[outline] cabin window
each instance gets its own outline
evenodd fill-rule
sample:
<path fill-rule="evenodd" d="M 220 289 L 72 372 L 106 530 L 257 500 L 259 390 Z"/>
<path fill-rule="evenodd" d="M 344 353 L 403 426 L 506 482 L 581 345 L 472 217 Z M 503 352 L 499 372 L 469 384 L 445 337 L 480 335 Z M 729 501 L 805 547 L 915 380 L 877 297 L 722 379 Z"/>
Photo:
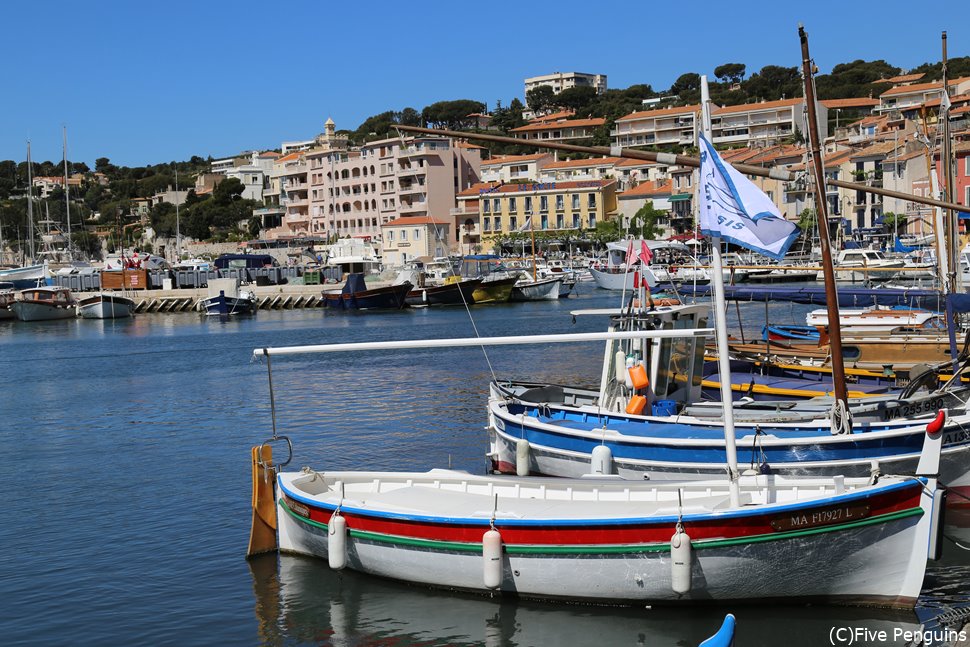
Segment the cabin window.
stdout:
<path fill-rule="evenodd" d="M 861 351 L 859 347 L 851 346 L 843 346 L 842 349 L 843 359 L 847 361 L 854 361 L 858 360 L 861 356 Z"/>

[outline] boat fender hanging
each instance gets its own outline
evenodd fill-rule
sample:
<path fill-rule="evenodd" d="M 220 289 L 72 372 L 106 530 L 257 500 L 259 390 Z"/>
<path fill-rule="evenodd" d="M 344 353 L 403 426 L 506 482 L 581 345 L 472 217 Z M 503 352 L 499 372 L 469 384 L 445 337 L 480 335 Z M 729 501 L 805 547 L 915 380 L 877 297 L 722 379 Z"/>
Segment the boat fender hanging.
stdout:
<path fill-rule="evenodd" d="M 529 476 L 530 451 L 530 446 L 528 440 L 521 437 L 516 443 L 516 472 L 517 476 Z"/>
<path fill-rule="evenodd" d="M 483 581 L 486 588 L 491 589 L 497 589 L 501 585 L 503 572 L 502 553 L 502 539 L 500 533 L 493 528 L 484 533 L 482 541 L 483 557 Z"/>
<path fill-rule="evenodd" d="M 611 449 L 607 446 L 602 444 L 593 448 L 591 462 L 591 474 L 599 474 L 608 475 L 613 473 L 613 462 Z"/>
<path fill-rule="evenodd" d="M 327 549 L 329 566 L 335 570 L 341 570 L 346 566 L 347 556 L 347 532 L 346 519 L 336 511 L 332 516 L 328 524 L 328 547 Z"/>
<path fill-rule="evenodd" d="M 634 365 L 634 358 L 631 356 L 627 356 L 625 360 L 626 371 L 624 371 L 624 382 L 626 387 L 632 390 L 634 387 L 630 372 Z"/>
<path fill-rule="evenodd" d="M 615 378 L 617 382 L 624 382 L 626 378 L 624 376 L 627 370 L 626 367 L 626 356 L 624 352 L 619 350 L 615 352 L 614 360 Z"/>
<path fill-rule="evenodd" d="M 692 575 L 691 571 L 692 551 L 690 538 L 688 534 L 684 532 L 682 524 L 678 523 L 674 534 L 671 539 L 671 586 L 674 593 L 681 594 L 688 593 L 691 589 Z"/>

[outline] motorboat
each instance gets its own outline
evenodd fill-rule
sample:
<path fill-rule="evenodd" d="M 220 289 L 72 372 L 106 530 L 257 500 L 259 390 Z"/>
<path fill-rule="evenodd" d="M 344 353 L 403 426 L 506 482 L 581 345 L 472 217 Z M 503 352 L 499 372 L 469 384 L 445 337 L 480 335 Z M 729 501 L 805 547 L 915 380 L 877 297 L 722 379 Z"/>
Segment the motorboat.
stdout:
<path fill-rule="evenodd" d="M 76 316 L 76 302 L 71 290 L 61 287 L 37 287 L 20 291 L 16 299 L 9 307 L 20 321 L 38 321 L 68 319 Z"/>
<path fill-rule="evenodd" d="M 895 279 L 906 263 L 903 259 L 894 259 L 887 257 L 882 251 L 867 249 L 842 249 L 839 254 L 834 264 L 835 278 L 839 282 L 861 283 L 887 281 Z M 822 280 L 822 272 L 818 270 L 816 280 Z"/>
<path fill-rule="evenodd" d="M 691 255 L 689 247 L 683 243 L 670 241 L 637 241 L 612 242 L 607 244 L 607 256 L 605 262 L 590 266 L 589 271 L 599 288 L 614 290 L 634 290 L 635 276 L 644 280 L 651 289 L 660 284 L 680 283 L 705 284 L 710 283 L 710 273 Z M 638 257 L 627 264 L 628 251 L 632 247 L 638 255 L 644 242 L 653 256 L 648 265 L 644 265 Z"/>
<path fill-rule="evenodd" d="M 209 316 L 219 316 L 224 317 L 236 315 L 253 314 L 257 308 L 255 293 L 251 290 L 241 288 L 239 280 L 234 278 L 221 278 L 208 280 L 208 296 L 200 302 L 200 308 Z"/>
<path fill-rule="evenodd" d="M 348 276 L 344 286 L 339 291 L 325 290 L 321 293 L 325 307 L 346 310 L 403 309 L 406 305 L 406 298 L 413 286 L 408 280 L 400 284 L 377 288 L 367 288 L 363 273 L 353 273 Z"/>

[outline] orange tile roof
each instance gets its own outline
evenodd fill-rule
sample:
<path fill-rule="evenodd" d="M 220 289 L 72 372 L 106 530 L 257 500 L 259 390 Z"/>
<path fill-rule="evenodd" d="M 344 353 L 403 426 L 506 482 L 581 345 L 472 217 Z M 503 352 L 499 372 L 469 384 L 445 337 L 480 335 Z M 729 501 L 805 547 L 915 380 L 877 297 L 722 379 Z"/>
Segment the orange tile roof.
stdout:
<path fill-rule="evenodd" d="M 962 104 L 970 101 L 970 94 L 964 94 L 950 97 L 951 105 L 956 104 Z M 935 107 L 939 107 L 942 101 L 942 92 L 940 97 L 925 101 L 923 105 L 928 108 Z"/>
<path fill-rule="evenodd" d="M 298 159 L 302 156 L 302 152 L 294 152 L 278 158 L 276 162 L 283 162 L 290 161 Z"/>
<path fill-rule="evenodd" d="M 879 105 L 879 100 L 872 98 L 846 98 L 844 99 L 835 99 L 821 100 L 820 103 L 829 109 L 857 108 L 870 107 L 874 107 Z"/>
<path fill-rule="evenodd" d="M 395 219 L 381 225 L 381 227 L 400 226 L 408 226 L 426 224 L 445 225 L 452 224 L 448 221 L 444 220 L 437 220 L 430 216 L 408 216 Z"/>
<path fill-rule="evenodd" d="M 700 105 L 687 105 L 689 106 L 674 107 L 634 112 L 624 116 L 615 120 L 617 122 L 631 121 L 636 120 L 653 118 L 678 114 L 700 113 Z"/>
<path fill-rule="evenodd" d="M 623 158 L 615 165 L 618 167 L 635 167 L 639 168 L 658 165 L 658 162 L 631 158 Z"/>
<path fill-rule="evenodd" d="M 579 168 L 597 166 L 614 166 L 621 161 L 622 158 L 616 157 L 603 157 L 601 158 L 583 159 L 571 160 L 556 162 L 544 166 L 544 170 L 570 168 Z"/>
<path fill-rule="evenodd" d="M 892 141 L 888 141 L 878 144 L 874 144 L 866 147 L 855 152 L 850 158 L 851 162 L 862 158 L 880 156 L 880 155 L 885 156 L 894 151 L 897 145 Z"/>
<path fill-rule="evenodd" d="M 771 109 L 793 106 L 804 102 L 803 98 L 793 98 L 780 100 L 720 107 L 713 109 L 712 114 L 715 115 Z"/>
<path fill-rule="evenodd" d="M 618 194 L 617 198 L 648 196 L 669 195 L 673 193 L 672 184 L 669 180 L 662 180 L 660 181 L 651 181 L 643 182 L 633 188 Z"/>
<path fill-rule="evenodd" d="M 544 157 L 552 157 L 547 153 L 538 153 L 540 154 L 518 155 L 513 155 L 497 156 L 481 162 L 481 166 L 492 166 L 511 163 L 521 162 L 536 161 Z"/>
<path fill-rule="evenodd" d="M 879 97 L 891 96 L 895 95 L 929 91 L 934 90 L 942 90 L 942 81 L 937 82 L 933 82 L 894 87 L 882 93 Z"/>
<path fill-rule="evenodd" d="M 262 153 L 261 154 L 260 152 L 259 157 L 266 158 L 278 158 L 282 155 L 281 154 L 274 151 L 267 151 Z"/>
<path fill-rule="evenodd" d="M 489 189 L 500 184 L 497 182 L 483 182 L 479 183 L 476 183 L 458 193 L 456 197 L 478 197 L 481 193 L 483 189 Z"/>
<path fill-rule="evenodd" d="M 882 80 L 882 81 L 894 83 L 903 83 L 918 80 L 924 77 L 926 73 L 917 73 L 913 74 L 906 74 L 885 79 Z"/>
<path fill-rule="evenodd" d="M 457 140 L 454 144 L 456 148 L 474 149 L 484 150 L 483 146 L 476 145 L 466 141 L 462 140 Z"/>
<path fill-rule="evenodd" d="M 924 153 L 923 151 L 913 151 L 915 152 L 905 153 L 901 154 L 895 157 L 887 157 L 884 161 L 883 159 L 883 164 L 891 163 L 896 162 L 902 162 L 919 157 L 923 157 Z"/>
<path fill-rule="evenodd" d="M 594 189 L 601 188 L 615 183 L 614 179 L 603 180 L 553 181 L 542 182 L 514 183 L 483 183 L 464 190 L 458 195 L 462 197 L 480 196 L 484 197 L 512 193 L 532 193 L 548 191 L 559 191 L 567 189 L 587 188 Z M 477 190 L 473 195 L 472 190 Z"/>
<path fill-rule="evenodd" d="M 541 116 L 529 120 L 529 124 L 539 123 L 546 121 L 562 119 L 571 117 L 575 115 L 575 111 L 569 110 L 562 111 Z"/>
<path fill-rule="evenodd" d="M 530 124 L 508 130 L 510 132 L 531 132 L 558 129 L 572 127 L 579 127 L 600 126 L 605 123 L 605 118 L 590 118 L 586 119 L 577 119 L 550 121 L 539 123 Z"/>

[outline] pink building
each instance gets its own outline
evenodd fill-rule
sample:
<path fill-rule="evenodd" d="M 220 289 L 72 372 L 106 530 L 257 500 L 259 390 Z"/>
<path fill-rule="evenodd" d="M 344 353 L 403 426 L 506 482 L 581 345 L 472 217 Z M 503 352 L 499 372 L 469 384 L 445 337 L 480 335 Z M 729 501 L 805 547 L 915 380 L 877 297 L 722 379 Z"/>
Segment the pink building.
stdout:
<path fill-rule="evenodd" d="M 456 193 L 480 180 L 480 147 L 437 137 L 418 137 L 403 140 L 395 138 L 371 142 L 354 151 L 342 150 L 312 150 L 307 152 L 309 191 L 310 234 L 324 236 L 354 236 L 382 240 L 382 225 L 398 217 L 425 216 L 437 219 L 450 218 L 456 206 Z"/>

